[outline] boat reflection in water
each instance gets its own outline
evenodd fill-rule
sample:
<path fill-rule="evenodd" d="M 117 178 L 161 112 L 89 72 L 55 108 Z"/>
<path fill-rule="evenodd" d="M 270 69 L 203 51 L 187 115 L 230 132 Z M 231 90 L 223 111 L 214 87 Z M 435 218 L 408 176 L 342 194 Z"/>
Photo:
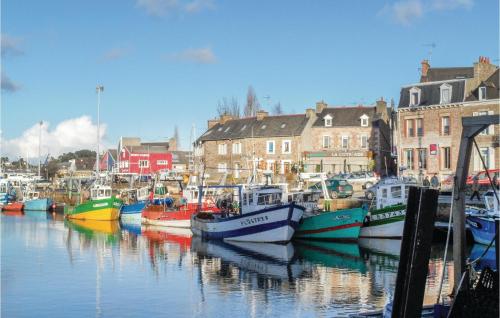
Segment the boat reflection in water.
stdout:
<path fill-rule="evenodd" d="M 51 215 L 45 211 L 35 210 L 24 210 L 24 215 L 33 219 L 44 220 L 45 220 L 49 219 L 49 215 Z"/>
<path fill-rule="evenodd" d="M 108 221 L 86 220 L 82 220 L 73 219 L 69 220 L 66 220 L 65 223 L 71 230 L 74 230 L 85 236 L 86 238 L 91 239 L 106 238 L 107 241 L 112 242 L 119 242 L 120 238 L 120 226 L 118 221 Z"/>
<path fill-rule="evenodd" d="M 298 262 L 295 256 L 294 246 L 290 243 L 285 245 L 281 244 L 265 243 L 239 242 L 206 241 L 199 237 L 194 237 L 191 246 L 192 251 L 196 253 L 200 259 L 203 259 L 212 266 L 217 263 L 221 265 L 212 274 L 217 273 L 223 276 L 229 275 L 230 267 L 237 268 L 241 271 L 239 278 L 246 276 L 246 274 L 258 274 L 269 278 L 292 281 L 296 278 L 300 276 L 304 269 L 303 265 Z"/>
<path fill-rule="evenodd" d="M 366 267 L 357 243 L 344 243 L 320 241 L 305 241 L 301 240 L 296 242 L 296 246 L 298 254 L 302 258 L 312 263 L 333 268 L 338 268 L 357 271 L 361 273 L 366 273 Z"/>

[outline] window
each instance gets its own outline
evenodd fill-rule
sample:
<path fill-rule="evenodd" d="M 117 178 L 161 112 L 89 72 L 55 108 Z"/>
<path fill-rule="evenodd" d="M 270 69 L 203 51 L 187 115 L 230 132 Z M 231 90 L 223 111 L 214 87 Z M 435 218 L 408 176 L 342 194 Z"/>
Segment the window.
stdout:
<path fill-rule="evenodd" d="M 342 148 L 345 149 L 349 148 L 349 137 L 347 136 L 342 136 Z"/>
<path fill-rule="evenodd" d="M 409 137 L 414 137 L 415 135 L 414 120 L 412 119 L 407 119 L 406 122 L 406 136 Z"/>
<path fill-rule="evenodd" d="M 450 118 L 449 116 L 445 116 L 441 118 L 441 134 L 445 136 L 446 136 L 450 135 Z"/>
<path fill-rule="evenodd" d="M 484 161 L 485 166 L 489 169 L 493 168 L 492 167 L 490 164 L 490 151 L 488 147 L 482 147 L 478 149 L 480 149 L 480 153 Z M 478 158 L 478 160 L 480 163 L 481 169 L 479 170 L 484 170 L 484 166 L 483 166 L 480 158 Z"/>
<path fill-rule="evenodd" d="M 218 147 L 218 154 L 221 155 L 226 155 L 227 153 L 227 144 L 219 144 Z"/>
<path fill-rule="evenodd" d="M 388 194 L 387 189 L 388 188 L 383 188 L 382 191 L 382 198 L 387 198 L 387 192 Z"/>
<path fill-rule="evenodd" d="M 479 87 L 478 94 L 479 100 L 483 100 L 487 99 L 486 91 L 486 87 L 482 86 L 483 87 Z"/>
<path fill-rule="evenodd" d="M 149 161 L 147 160 L 139 160 L 139 168 L 148 168 L 149 166 Z"/>
<path fill-rule="evenodd" d="M 391 197 L 394 198 L 401 198 L 402 196 L 401 190 L 401 186 L 395 186 L 390 188 L 391 192 Z"/>
<path fill-rule="evenodd" d="M 420 137 L 424 135 L 423 119 L 421 118 L 417 118 L 419 119 L 416 119 L 417 132 L 417 136 L 421 136 Z"/>
<path fill-rule="evenodd" d="M 282 153 L 285 154 L 290 154 L 291 152 L 291 141 L 289 140 L 284 140 L 282 143 Z"/>
<path fill-rule="evenodd" d="M 451 169 L 451 148 L 449 147 L 443 147 L 442 150 L 442 168 L 445 169 Z"/>
<path fill-rule="evenodd" d="M 227 164 L 225 163 L 219 163 L 218 166 L 218 171 L 219 173 L 223 173 L 227 172 Z"/>
<path fill-rule="evenodd" d="M 367 127 L 368 125 L 368 121 L 369 117 L 366 115 L 364 114 L 360 117 L 361 121 L 361 126 L 363 127 Z"/>
<path fill-rule="evenodd" d="M 368 136 L 366 135 L 362 135 L 361 138 L 361 148 L 363 149 L 367 149 L 368 147 Z"/>
<path fill-rule="evenodd" d="M 440 103 L 442 104 L 446 104 L 451 102 L 451 95 L 452 87 L 448 84 L 444 84 L 440 86 Z"/>
<path fill-rule="evenodd" d="M 405 151 L 406 165 L 408 169 L 413 169 L 414 165 L 414 162 L 413 149 L 406 149 Z"/>
<path fill-rule="evenodd" d="M 330 148 L 331 146 L 331 137 L 327 135 L 324 135 L 323 138 L 323 148 Z"/>
<path fill-rule="evenodd" d="M 418 149 L 419 167 L 421 169 L 427 169 L 427 149 L 425 148 L 420 148 L 422 149 Z"/>
<path fill-rule="evenodd" d="M 166 160 L 157 160 L 157 165 L 168 165 L 168 161 Z"/>
<path fill-rule="evenodd" d="M 269 154 L 274 154 L 275 152 L 275 142 L 273 141 L 267 141 L 266 149 L 266 153 Z"/>
<path fill-rule="evenodd" d="M 279 204 L 281 201 L 281 193 L 271 193 L 265 194 L 267 193 L 262 193 L 258 195 L 258 199 L 257 204 L 260 205 L 270 205 Z"/>
<path fill-rule="evenodd" d="M 232 148 L 232 153 L 235 154 L 241 154 L 241 143 L 233 143 Z"/>
<path fill-rule="evenodd" d="M 418 88 L 414 87 L 410 89 L 410 106 L 418 106 L 420 103 L 420 98 L 421 90 Z"/>
<path fill-rule="evenodd" d="M 327 115 L 324 117 L 325 127 L 331 127 L 332 125 L 332 117 L 331 115 Z"/>

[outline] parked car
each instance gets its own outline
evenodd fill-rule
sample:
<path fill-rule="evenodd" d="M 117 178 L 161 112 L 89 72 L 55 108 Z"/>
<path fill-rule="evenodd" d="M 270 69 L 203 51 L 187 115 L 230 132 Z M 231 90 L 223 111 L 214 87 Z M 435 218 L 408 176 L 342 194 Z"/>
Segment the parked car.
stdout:
<path fill-rule="evenodd" d="M 353 188 L 351 184 L 350 184 L 345 180 L 341 180 L 333 178 L 325 181 L 329 194 L 331 198 L 344 198 L 352 196 L 353 192 Z M 319 182 L 309 187 L 309 189 L 313 190 L 317 190 L 321 191 L 322 189 L 321 185 Z"/>
<path fill-rule="evenodd" d="M 478 178 L 479 178 L 478 182 L 480 185 L 489 186 L 490 182 L 486 173 L 486 171 L 482 171 L 477 174 Z M 488 172 L 492 180 L 496 174 L 497 180 L 497 186 L 500 182 L 500 169 L 489 169 Z M 471 185 L 473 184 L 473 179 L 475 175 L 470 175 L 467 178 L 466 184 Z"/>
<path fill-rule="evenodd" d="M 361 185 L 363 189 L 367 189 L 371 187 L 378 182 L 380 178 L 373 172 L 356 172 L 349 174 L 343 178 L 351 184 L 361 184 Z"/>

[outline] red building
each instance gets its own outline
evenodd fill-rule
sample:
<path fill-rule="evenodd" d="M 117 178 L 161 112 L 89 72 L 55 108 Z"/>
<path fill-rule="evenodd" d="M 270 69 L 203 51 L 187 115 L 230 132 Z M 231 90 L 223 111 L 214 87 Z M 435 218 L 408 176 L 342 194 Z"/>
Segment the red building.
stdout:
<path fill-rule="evenodd" d="M 117 165 L 119 173 L 131 173 L 144 175 L 157 173 L 162 170 L 172 170 L 172 155 L 169 149 L 169 142 L 141 142 L 140 138 L 121 137 L 118 147 Z"/>

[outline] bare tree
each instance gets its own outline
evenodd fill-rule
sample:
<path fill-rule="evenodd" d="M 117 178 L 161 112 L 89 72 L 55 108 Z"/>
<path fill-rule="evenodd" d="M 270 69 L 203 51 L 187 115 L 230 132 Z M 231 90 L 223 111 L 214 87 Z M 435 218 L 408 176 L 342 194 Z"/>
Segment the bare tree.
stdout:
<path fill-rule="evenodd" d="M 217 106 L 217 111 L 219 116 L 226 115 L 230 115 L 234 118 L 239 118 L 240 116 L 240 107 L 238 102 L 236 98 L 232 97 L 230 101 L 229 99 L 225 97 L 221 99 L 223 100 L 219 100 Z"/>
<path fill-rule="evenodd" d="M 271 113 L 274 115 L 280 115 L 284 114 L 284 111 L 283 110 L 280 102 L 279 102 L 273 106 Z"/>
<path fill-rule="evenodd" d="M 244 116 L 246 117 L 250 117 L 255 116 L 258 110 L 260 110 L 260 105 L 257 98 L 255 91 L 252 86 L 249 86 L 247 93 L 247 102 L 244 109 Z"/>

